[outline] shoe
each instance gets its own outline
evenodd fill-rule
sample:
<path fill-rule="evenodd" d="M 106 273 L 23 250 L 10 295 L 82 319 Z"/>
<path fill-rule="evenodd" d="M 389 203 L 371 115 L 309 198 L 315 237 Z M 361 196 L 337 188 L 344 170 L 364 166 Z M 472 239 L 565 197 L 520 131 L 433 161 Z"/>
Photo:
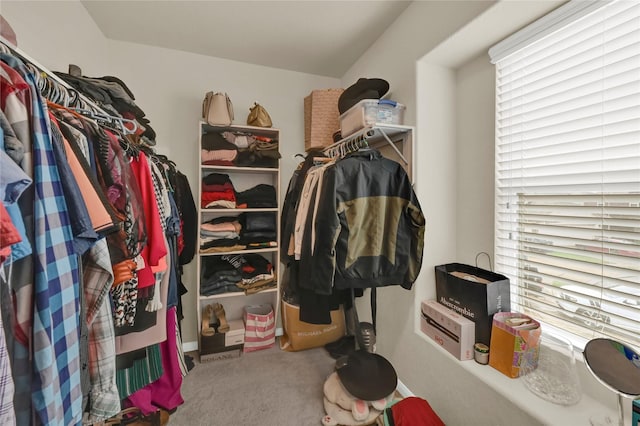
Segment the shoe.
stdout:
<path fill-rule="evenodd" d="M 220 325 L 218 327 L 218 332 L 224 333 L 230 330 L 230 327 L 227 321 L 225 311 L 223 305 L 219 303 L 215 303 L 212 307 L 213 313 L 218 320 Z"/>
<path fill-rule="evenodd" d="M 215 329 L 210 326 L 211 320 L 214 313 L 214 309 L 213 305 L 206 305 L 203 311 L 202 318 L 202 327 L 201 332 L 202 336 L 206 336 L 209 337 L 215 335 Z"/>

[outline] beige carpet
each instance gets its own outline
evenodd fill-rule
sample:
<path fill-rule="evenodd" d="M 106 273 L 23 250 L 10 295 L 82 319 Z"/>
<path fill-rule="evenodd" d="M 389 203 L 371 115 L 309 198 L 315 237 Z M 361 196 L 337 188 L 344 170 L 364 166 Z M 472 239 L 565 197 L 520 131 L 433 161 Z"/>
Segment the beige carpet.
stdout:
<path fill-rule="evenodd" d="M 276 341 L 276 347 L 269 349 L 243 354 L 239 358 L 211 361 L 200 364 L 197 358 L 195 367 L 183 381 L 182 394 L 185 401 L 170 418 L 169 426 L 308 426 L 321 425 L 321 419 L 324 414 L 322 385 L 334 368 L 335 362 L 322 347 L 299 352 L 286 352 L 279 349 Z"/>

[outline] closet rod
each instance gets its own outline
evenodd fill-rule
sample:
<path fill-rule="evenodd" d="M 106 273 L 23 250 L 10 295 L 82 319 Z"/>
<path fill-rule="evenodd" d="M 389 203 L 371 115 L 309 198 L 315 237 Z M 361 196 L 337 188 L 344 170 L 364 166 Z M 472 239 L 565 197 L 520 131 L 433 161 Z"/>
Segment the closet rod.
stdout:
<path fill-rule="evenodd" d="M 409 163 L 404 156 L 392 141 L 383 129 L 378 127 L 367 127 L 350 136 L 339 141 L 325 148 L 323 152 L 330 156 L 328 153 L 339 152 L 341 146 L 351 143 L 360 143 L 363 141 L 367 142 L 367 139 L 374 137 L 379 132 L 387 143 L 392 147 L 405 164 L 408 165 Z"/>
<path fill-rule="evenodd" d="M 46 75 L 46 78 L 50 78 L 64 87 L 68 89 L 75 90 L 85 103 L 96 109 L 96 111 L 107 116 L 112 116 L 84 95 L 72 87 L 62 79 L 42 65 L 16 46 L 2 36 L 0 36 L 0 42 L 3 44 L 14 53 L 37 68 Z"/>

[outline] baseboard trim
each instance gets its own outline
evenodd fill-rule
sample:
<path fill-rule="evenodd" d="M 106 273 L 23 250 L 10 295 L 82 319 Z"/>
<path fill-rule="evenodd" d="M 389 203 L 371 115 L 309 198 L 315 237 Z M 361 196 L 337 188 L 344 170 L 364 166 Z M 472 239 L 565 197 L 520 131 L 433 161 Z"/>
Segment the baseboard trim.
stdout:
<path fill-rule="evenodd" d="M 402 381 L 398 380 L 397 390 L 401 395 L 404 398 L 410 397 L 415 395 L 410 390 Z"/>
<path fill-rule="evenodd" d="M 409 397 L 411 396 L 415 396 L 411 390 L 400 380 L 398 378 L 397 390 L 403 398 Z M 197 351 L 198 347 L 197 340 L 192 342 L 183 342 L 183 352 Z M 276 328 L 276 336 L 281 336 L 283 333 L 283 328 Z"/>
<path fill-rule="evenodd" d="M 184 353 L 198 350 L 198 343 L 197 341 L 193 341 L 191 342 L 183 342 L 183 351 Z M 280 328 L 276 328 L 276 332 L 275 333 L 277 337 L 282 336 L 283 334 L 283 329 L 281 326 Z"/>
<path fill-rule="evenodd" d="M 198 342 L 196 341 L 192 341 L 194 342 L 183 342 L 183 351 L 184 353 L 188 352 L 197 351 L 198 349 Z"/>

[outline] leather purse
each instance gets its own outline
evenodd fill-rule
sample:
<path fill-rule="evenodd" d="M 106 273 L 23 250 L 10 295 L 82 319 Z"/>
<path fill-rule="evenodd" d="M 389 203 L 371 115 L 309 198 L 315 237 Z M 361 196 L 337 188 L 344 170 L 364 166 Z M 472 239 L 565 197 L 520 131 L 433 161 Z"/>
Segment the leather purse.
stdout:
<path fill-rule="evenodd" d="M 233 105 L 227 93 L 217 92 L 207 92 L 203 102 L 202 115 L 204 120 L 211 125 L 231 125 L 233 121 L 234 117 Z"/>
<path fill-rule="evenodd" d="M 247 118 L 247 125 L 261 127 L 272 127 L 272 122 L 270 116 L 264 107 L 256 102 L 251 106 L 249 114 Z"/>

